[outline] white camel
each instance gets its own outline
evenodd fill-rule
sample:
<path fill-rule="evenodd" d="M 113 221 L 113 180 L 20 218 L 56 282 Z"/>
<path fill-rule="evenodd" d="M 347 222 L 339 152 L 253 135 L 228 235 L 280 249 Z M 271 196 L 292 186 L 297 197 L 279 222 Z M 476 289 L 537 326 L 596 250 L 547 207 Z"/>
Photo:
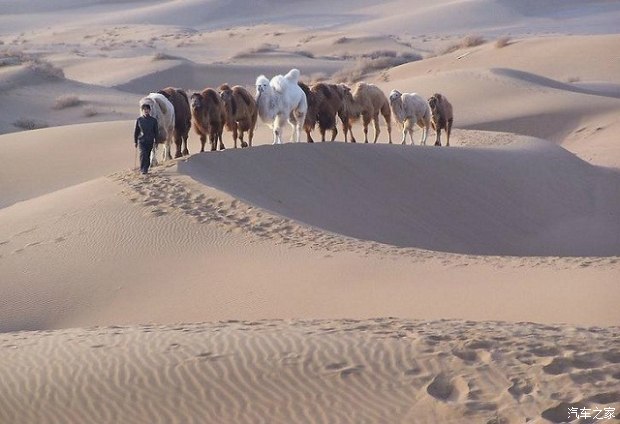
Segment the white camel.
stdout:
<path fill-rule="evenodd" d="M 392 90 L 389 96 L 390 106 L 393 114 L 397 122 L 401 124 L 403 128 L 402 140 L 402 144 L 406 144 L 406 137 L 408 133 L 412 144 L 414 144 L 413 135 L 413 131 L 416 124 L 423 129 L 420 141 L 420 145 L 425 145 L 431 124 L 431 109 L 427 100 L 423 97 L 415 93 L 402 93 L 397 90 Z"/>
<path fill-rule="evenodd" d="M 140 108 L 143 104 L 148 104 L 151 109 L 151 116 L 157 119 L 159 136 L 154 145 L 151 155 L 151 166 L 157 165 L 159 161 L 163 162 L 167 159 L 172 159 L 171 152 L 171 142 L 172 144 L 175 128 L 175 114 L 174 107 L 170 101 L 163 95 L 159 93 L 150 93 L 139 101 Z"/>
<path fill-rule="evenodd" d="M 285 76 L 279 75 L 273 77 L 270 82 L 264 75 L 259 76 L 256 81 L 256 98 L 259 115 L 262 121 L 268 124 L 273 129 L 273 144 L 282 144 L 282 128 L 287 120 L 293 128 L 293 133 L 291 138 L 291 142 L 300 142 L 300 134 L 303 127 L 307 111 L 307 99 L 305 94 L 298 84 L 300 73 L 299 69 L 292 69 Z"/>

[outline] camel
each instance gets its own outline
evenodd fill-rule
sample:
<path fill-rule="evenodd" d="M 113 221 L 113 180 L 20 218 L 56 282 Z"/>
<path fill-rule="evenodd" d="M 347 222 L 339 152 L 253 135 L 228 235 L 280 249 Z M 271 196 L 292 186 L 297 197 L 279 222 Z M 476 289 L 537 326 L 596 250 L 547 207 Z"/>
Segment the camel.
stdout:
<path fill-rule="evenodd" d="M 450 137 L 453 121 L 453 110 L 452 106 L 445 96 L 436 92 L 428 101 L 432 114 L 432 126 L 436 133 L 436 139 L 435 146 L 441 146 L 440 138 L 442 129 L 446 130 L 446 140 L 447 138 L 446 146 L 450 146 Z"/>
<path fill-rule="evenodd" d="M 397 90 L 392 90 L 389 96 L 390 106 L 396 121 L 400 123 L 403 127 L 402 144 L 406 144 L 406 135 L 409 134 L 410 140 L 412 145 L 414 144 L 413 135 L 413 130 L 416 124 L 423 130 L 420 142 L 421 145 L 425 145 L 427 138 L 429 129 L 431 125 L 431 110 L 427 100 L 423 97 L 415 93 L 402 93 Z"/>
<path fill-rule="evenodd" d="M 290 141 L 299 142 L 301 129 L 305 121 L 307 110 L 307 101 L 306 96 L 301 88 L 297 85 L 299 80 L 300 72 L 298 69 L 292 69 L 284 76 L 278 75 L 269 80 L 264 75 L 260 75 L 256 80 L 256 100 L 258 108 L 258 113 L 262 121 L 270 125 L 273 131 L 273 144 L 282 144 L 281 134 L 286 119 L 293 128 L 293 133 Z"/>
<path fill-rule="evenodd" d="M 331 141 L 334 141 L 338 133 L 336 122 L 336 115 L 343 110 L 343 101 L 342 94 L 335 84 L 316 83 L 310 89 L 306 84 L 299 82 L 299 85 L 306 95 L 308 102 L 308 110 L 304 124 L 304 129 L 306 133 L 308 143 L 315 142 L 310 134 L 318 122 L 321 137 L 321 141 L 325 142 L 325 134 L 327 130 L 331 130 L 332 134 Z"/>
<path fill-rule="evenodd" d="M 258 110 L 256 102 L 249 92 L 241 86 L 237 85 L 231 88 L 228 84 L 224 84 L 219 87 L 220 96 L 225 106 L 226 112 L 226 128 L 232 132 L 234 143 L 234 148 L 237 148 L 237 138 L 239 138 L 242 147 L 251 147 L 258 115 Z M 248 134 L 248 142 L 244 142 L 244 135 L 247 130 Z"/>
<path fill-rule="evenodd" d="M 176 152 L 174 157 L 178 158 L 185 155 L 189 155 L 189 151 L 187 145 L 187 141 L 189 136 L 189 132 L 191 128 L 191 112 L 187 93 L 183 90 L 171 87 L 168 87 L 158 92 L 165 96 L 173 105 L 175 113 L 175 129 L 172 137 L 176 146 Z"/>
<path fill-rule="evenodd" d="M 345 142 L 347 142 L 347 133 L 351 132 L 351 141 L 356 142 L 355 138 L 352 131 L 352 123 L 361 117 L 364 130 L 364 137 L 365 143 L 368 143 L 368 126 L 373 120 L 374 132 L 374 143 L 376 143 L 380 134 L 379 113 L 383 116 L 387 126 L 389 143 L 392 144 L 391 133 L 391 112 L 388 99 L 378 86 L 360 81 L 352 93 L 350 88 L 342 83 L 337 86 L 343 96 L 344 104 L 344 110 L 346 110 L 345 121 L 343 124 L 343 129 L 345 136 Z"/>
<path fill-rule="evenodd" d="M 167 159 L 171 159 L 170 150 L 170 143 L 175 130 L 175 112 L 174 107 L 170 101 L 163 95 L 158 93 L 150 93 L 139 101 L 140 108 L 144 104 L 148 104 L 151 110 L 151 114 L 158 122 L 159 137 L 155 142 L 151 155 L 151 166 L 156 166 L 159 162 L 158 157 L 162 162 Z"/>
<path fill-rule="evenodd" d="M 219 149 L 224 151 L 225 147 L 222 140 L 223 127 L 226 121 L 226 113 L 224 105 L 216 91 L 211 88 L 207 88 L 201 92 L 197 92 L 193 93 L 190 99 L 190 103 L 192 115 L 192 121 L 195 132 L 200 136 L 201 146 L 200 152 L 203 152 L 208 134 L 211 146 L 211 151 L 217 150 L 217 145 L 219 140 Z"/>

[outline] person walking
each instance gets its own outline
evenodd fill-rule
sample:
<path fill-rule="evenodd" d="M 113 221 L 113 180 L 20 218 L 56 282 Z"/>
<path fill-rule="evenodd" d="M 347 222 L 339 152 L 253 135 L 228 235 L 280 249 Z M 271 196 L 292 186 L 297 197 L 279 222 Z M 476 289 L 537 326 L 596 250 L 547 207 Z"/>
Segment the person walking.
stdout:
<path fill-rule="evenodd" d="M 150 105 L 144 103 L 141 107 L 142 116 L 137 118 L 134 133 L 134 143 L 136 148 L 140 147 L 140 169 L 142 174 L 147 174 L 150 164 L 150 156 L 155 142 L 158 137 L 158 120 L 150 115 L 151 111 Z"/>

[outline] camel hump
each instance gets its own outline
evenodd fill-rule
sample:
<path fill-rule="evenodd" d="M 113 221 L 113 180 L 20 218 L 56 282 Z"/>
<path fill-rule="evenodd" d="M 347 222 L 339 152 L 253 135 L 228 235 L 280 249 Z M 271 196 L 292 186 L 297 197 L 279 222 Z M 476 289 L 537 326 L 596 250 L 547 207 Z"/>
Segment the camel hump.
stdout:
<path fill-rule="evenodd" d="M 298 69 L 294 68 L 293 67 L 285 76 L 285 78 L 294 84 L 298 83 L 299 81 L 300 76 L 300 72 Z"/>
<path fill-rule="evenodd" d="M 219 103 L 220 98 L 219 97 L 215 90 L 211 89 L 207 89 L 203 94 L 205 98 L 213 103 Z"/>
<path fill-rule="evenodd" d="M 317 89 L 317 91 L 320 91 L 323 95 L 325 98 L 329 99 L 332 97 L 332 93 L 330 89 L 326 84 L 320 83 L 316 85 Z"/>
<path fill-rule="evenodd" d="M 169 92 L 164 90 L 161 90 L 156 93 L 163 95 L 165 97 L 166 97 L 169 101 L 171 96 Z"/>
<path fill-rule="evenodd" d="M 189 100 L 188 95 L 184 90 L 178 89 L 177 92 L 184 97 L 184 98 L 189 104 Z"/>
<path fill-rule="evenodd" d="M 299 82 L 297 83 L 304 93 L 308 96 L 310 95 L 310 88 L 306 84 L 302 82 Z"/>
<path fill-rule="evenodd" d="M 236 94 L 237 92 L 241 98 L 247 106 L 251 106 L 254 101 L 253 99 L 248 92 L 240 87 L 239 89 L 235 90 Z"/>
<path fill-rule="evenodd" d="M 231 90 L 230 86 L 226 83 L 222 84 L 219 88 L 219 91 L 229 91 Z"/>
<path fill-rule="evenodd" d="M 167 100 L 165 96 L 161 95 L 162 96 L 155 96 L 154 100 L 158 105 L 160 109 L 164 115 L 170 113 L 168 105 L 170 104 Z"/>

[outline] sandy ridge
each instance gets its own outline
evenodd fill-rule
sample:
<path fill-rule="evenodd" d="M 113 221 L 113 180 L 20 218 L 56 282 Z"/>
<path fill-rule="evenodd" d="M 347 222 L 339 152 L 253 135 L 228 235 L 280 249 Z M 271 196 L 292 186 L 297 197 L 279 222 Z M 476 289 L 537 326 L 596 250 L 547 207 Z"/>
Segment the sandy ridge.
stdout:
<path fill-rule="evenodd" d="M 620 352 L 608 344 L 620 335 L 620 327 L 591 328 L 523 323 L 455 321 L 425 321 L 381 318 L 364 320 L 236 321 L 193 324 L 122 326 L 40 332 L 20 332 L 0 335 L 0 370 L 16 369 L 0 382 L 0 421 L 33 423 L 43 419 L 53 422 L 251 422 L 324 422 L 404 422 L 421 419 L 457 424 L 465 417 L 472 422 L 517 422 L 525 416 L 534 422 L 562 422 L 568 407 L 620 407 L 620 392 L 616 391 L 620 372 Z M 427 416 L 431 404 L 435 413 Z M 571 387 L 578 381 L 579 392 Z"/>
<path fill-rule="evenodd" d="M 551 267 L 555 269 L 564 269 L 590 267 L 614 267 L 620 260 L 619 256 L 597 257 L 543 256 L 523 257 L 488 255 L 467 255 L 396 246 L 344 236 L 307 225 L 231 196 L 224 192 L 208 188 L 181 174 L 175 169 L 177 165 L 170 163 L 166 167 L 157 169 L 146 177 L 141 176 L 133 171 L 126 171 L 110 175 L 109 178 L 125 187 L 124 194 L 131 203 L 148 210 L 149 214 L 154 217 L 170 214 L 178 214 L 183 215 L 200 224 L 216 225 L 227 232 L 242 233 L 254 237 L 258 240 L 270 240 L 293 247 L 309 247 L 310 249 L 334 253 L 343 252 L 351 252 L 363 256 L 372 255 L 378 257 L 399 257 L 415 263 L 430 262 L 456 267 L 477 263 L 487 263 L 499 268 L 508 267 Z"/>

